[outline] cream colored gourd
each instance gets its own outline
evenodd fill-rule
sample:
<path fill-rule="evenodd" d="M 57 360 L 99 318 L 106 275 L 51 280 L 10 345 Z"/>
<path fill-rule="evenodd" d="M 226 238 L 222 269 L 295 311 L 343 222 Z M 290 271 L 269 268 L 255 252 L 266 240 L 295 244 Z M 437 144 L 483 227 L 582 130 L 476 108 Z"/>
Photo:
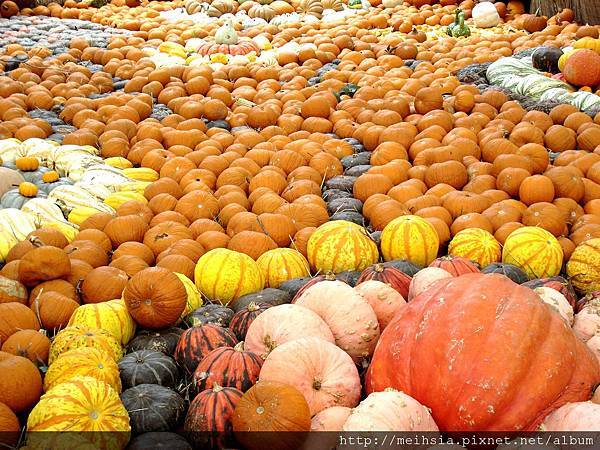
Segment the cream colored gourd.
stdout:
<path fill-rule="evenodd" d="M 234 45 L 238 43 L 238 36 L 234 28 L 231 20 L 227 20 L 217 31 L 215 34 L 215 42 L 218 44 Z"/>

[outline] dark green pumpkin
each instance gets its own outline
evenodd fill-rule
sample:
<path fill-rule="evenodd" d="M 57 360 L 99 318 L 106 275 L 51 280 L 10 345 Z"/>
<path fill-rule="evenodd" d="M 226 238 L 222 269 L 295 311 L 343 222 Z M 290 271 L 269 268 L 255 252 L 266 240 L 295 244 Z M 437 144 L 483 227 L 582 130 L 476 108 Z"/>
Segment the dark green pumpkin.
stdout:
<path fill-rule="evenodd" d="M 481 272 L 486 274 L 497 273 L 504 275 L 510 279 L 517 284 L 521 284 L 527 282 L 529 279 L 527 275 L 523 270 L 516 266 L 510 264 L 500 263 L 493 263 L 483 268 Z"/>
<path fill-rule="evenodd" d="M 140 435 L 131 440 L 126 450 L 192 450 L 192 446 L 184 437 L 172 432 L 148 432 Z"/>
<path fill-rule="evenodd" d="M 413 263 L 409 261 L 405 260 L 394 260 L 383 263 L 385 267 L 392 267 L 397 269 L 409 276 L 412 277 L 422 269 Z"/>
<path fill-rule="evenodd" d="M 180 337 L 184 331 L 182 328 L 172 327 L 164 330 L 156 331 L 143 330 L 138 333 L 127 346 L 127 352 L 133 352 L 139 350 L 152 350 L 161 352 L 168 355 L 173 355 Z"/>
<path fill-rule="evenodd" d="M 193 311 L 184 318 L 184 322 L 189 326 L 198 326 L 206 324 L 214 324 L 223 327 L 228 327 L 232 317 L 234 316 L 234 311 L 228 307 L 216 304 L 207 304 Z"/>
<path fill-rule="evenodd" d="M 243 296 L 236 300 L 230 305 L 235 312 L 242 310 L 248 306 L 251 302 L 260 303 L 267 303 L 276 306 L 287 303 L 290 303 L 291 298 L 287 292 L 279 289 L 271 288 L 267 288 L 261 291 Z"/>
<path fill-rule="evenodd" d="M 552 47 L 539 47 L 534 51 L 532 55 L 532 59 L 533 67 L 543 72 L 547 72 L 555 74 L 560 72 L 558 64 L 560 58 L 563 54 L 563 52 L 560 48 Z"/>
<path fill-rule="evenodd" d="M 311 277 L 299 277 L 301 278 L 296 278 L 288 280 L 280 284 L 279 289 L 286 292 L 289 296 L 291 298 L 295 297 L 298 291 L 307 283 L 313 278 Z"/>
<path fill-rule="evenodd" d="M 169 431 L 175 429 L 185 414 L 185 403 L 182 397 L 176 392 L 166 387 L 153 384 L 142 384 L 125 390 L 121 395 L 121 400 L 129 415 L 131 427 L 134 434 L 138 434 L 155 431 Z"/>
<path fill-rule="evenodd" d="M 173 358 L 163 353 L 151 350 L 138 350 L 123 357 L 118 363 L 123 390 L 141 384 L 156 384 L 168 387 L 175 387 L 178 381 L 179 372 L 178 367 Z"/>

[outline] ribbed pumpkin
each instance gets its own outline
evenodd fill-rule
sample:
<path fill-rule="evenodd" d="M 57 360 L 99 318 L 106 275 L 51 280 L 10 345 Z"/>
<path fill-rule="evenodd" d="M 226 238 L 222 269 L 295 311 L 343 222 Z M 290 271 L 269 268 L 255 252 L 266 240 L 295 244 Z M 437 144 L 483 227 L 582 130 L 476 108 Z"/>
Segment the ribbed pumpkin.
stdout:
<path fill-rule="evenodd" d="M 244 350 L 244 343 L 240 342 L 233 347 L 220 347 L 213 350 L 202 359 L 195 370 L 193 378 L 194 387 L 198 393 L 208 389 L 212 389 L 216 384 L 225 387 L 233 387 L 243 392 L 247 391 L 251 387 L 257 382 L 263 361 L 258 354 Z"/>
<path fill-rule="evenodd" d="M 136 324 L 127 309 L 123 300 L 111 300 L 111 301 L 95 304 L 82 305 L 75 310 L 69 321 L 68 326 L 78 326 L 96 328 L 102 329 L 111 333 L 123 345 L 127 345 L 134 335 L 136 328 Z"/>
<path fill-rule="evenodd" d="M 405 259 L 422 267 L 429 265 L 437 256 L 439 248 L 439 237 L 434 227 L 424 219 L 418 216 L 411 215 L 407 215 L 396 218 L 389 223 L 384 229 L 381 236 L 381 251 L 384 258 L 387 261 L 398 259 Z"/>
<path fill-rule="evenodd" d="M 139 350 L 151 350 L 161 352 L 168 355 L 173 355 L 179 339 L 185 330 L 176 327 L 172 327 L 164 330 L 155 331 L 145 330 L 138 332 L 136 336 L 132 339 L 127 347 L 127 352 L 133 352 Z"/>
<path fill-rule="evenodd" d="M 522 285 L 533 289 L 544 287 L 553 289 L 561 293 L 572 307 L 576 309 L 577 303 L 577 297 L 572 284 L 570 281 L 560 276 L 532 280 L 521 283 Z"/>
<path fill-rule="evenodd" d="M 556 238 L 549 232 L 539 227 L 522 227 L 512 232 L 508 237 L 505 242 L 502 253 L 502 262 L 512 264 L 520 268 L 526 272 L 531 279 L 555 276 L 559 273 L 562 267 L 563 257 L 562 249 Z"/>
<path fill-rule="evenodd" d="M 233 433 L 232 418 L 236 406 L 243 393 L 234 388 L 216 385 L 211 389 L 205 390 L 197 395 L 191 403 L 184 424 L 184 430 L 189 433 L 194 444 L 199 448 L 229 448 L 233 445 L 232 431 Z"/>
<path fill-rule="evenodd" d="M 109 384 L 116 392 L 121 392 L 121 382 L 119 376 L 119 369 L 116 362 L 112 358 L 110 354 L 91 347 L 74 348 L 63 353 L 49 366 L 44 378 L 44 391 L 48 391 L 54 387 L 60 384 L 82 376 L 91 377 Z"/>
<path fill-rule="evenodd" d="M 129 416 L 119 397 L 118 393 L 108 384 L 91 377 L 78 377 L 56 386 L 44 395 L 28 416 L 27 426 L 28 432 L 48 431 L 91 432 L 88 438 L 96 448 L 124 448 L 129 440 L 129 433 L 131 429 L 129 423 Z M 38 439 L 45 439 L 42 435 Z"/>
<path fill-rule="evenodd" d="M 222 248 L 217 248 L 206 253 L 198 260 L 194 275 L 196 285 L 201 293 L 211 300 L 225 305 L 241 296 L 261 290 L 264 286 L 264 279 L 260 269 L 254 260 L 245 254 Z"/>
<path fill-rule="evenodd" d="M 186 276 L 178 272 L 174 272 L 175 274 L 183 284 L 185 288 L 187 295 L 186 304 L 184 310 L 181 314 L 182 319 L 193 311 L 201 307 L 203 303 L 200 293 L 197 288 L 193 281 Z"/>
<path fill-rule="evenodd" d="M 187 292 L 184 285 L 174 273 L 164 268 L 154 267 L 139 271 L 129 280 L 123 292 L 123 299 L 130 314 L 137 323 L 146 328 L 155 329 L 162 329 L 174 325 L 179 319 L 185 308 L 187 300 Z"/>
<path fill-rule="evenodd" d="M 399 293 L 406 299 L 408 296 L 411 277 L 403 272 L 395 268 L 382 263 L 378 263 L 368 267 L 363 271 L 357 282 L 357 285 L 369 280 L 379 281 L 389 285 Z"/>
<path fill-rule="evenodd" d="M 233 315 L 229 324 L 229 328 L 234 332 L 238 340 L 243 341 L 250 326 L 257 316 L 263 313 L 267 309 L 273 306 L 273 305 L 263 302 L 251 302 Z"/>
<path fill-rule="evenodd" d="M 179 370 L 173 358 L 157 351 L 149 350 L 140 350 L 127 354 L 118 364 L 122 386 L 126 389 L 141 384 L 157 384 L 168 387 L 174 387 L 178 381 Z"/>
<path fill-rule="evenodd" d="M 77 326 L 69 326 L 58 333 L 55 337 L 50 348 L 49 363 L 52 364 L 55 359 L 65 352 L 76 348 L 89 347 L 95 348 L 109 355 L 116 361 L 120 360 L 123 354 L 123 349 L 117 339 L 109 332 L 101 329 Z"/>
<path fill-rule="evenodd" d="M 468 228 L 458 232 L 449 243 L 448 250 L 449 255 L 466 258 L 477 263 L 481 267 L 485 267 L 494 262 L 498 262 L 501 257 L 501 249 L 500 245 L 493 235 L 487 231 L 479 228 Z"/>
<path fill-rule="evenodd" d="M 361 271 L 378 260 L 379 256 L 377 246 L 362 227 L 354 223 L 343 220 L 335 220 L 319 226 L 309 239 L 307 250 L 308 260 L 313 270 L 337 273 L 350 270 L 357 270 Z"/>
<path fill-rule="evenodd" d="M 593 388 L 600 380 L 600 367 L 594 356 L 564 323 L 563 319 L 544 304 L 536 293 L 518 285 L 500 274 L 468 274 L 441 281 L 416 298 L 398 313 L 382 334 L 367 375 L 366 388 L 368 393 L 382 391 L 389 387 L 402 391 L 429 407 L 440 431 L 504 431 L 535 430 L 547 414 L 566 403 L 590 398 Z"/>
<path fill-rule="evenodd" d="M 568 276 L 572 284 L 580 293 L 585 294 L 600 290 L 600 238 L 596 238 L 585 241 L 576 248 L 566 266 Z"/>
<path fill-rule="evenodd" d="M 449 255 L 436 258 L 428 267 L 437 267 L 442 269 L 454 276 L 460 276 L 469 273 L 476 273 L 480 272 L 479 268 L 469 259 L 458 256 Z"/>
<path fill-rule="evenodd" d="M 256 261 L 265 280 L 265 287 L 278 288 L 282 282 L 295 278 L 310 276 L 309 265 L 305 257 L 297 251 L 289 248 L 281 248 L 270 250 L 262 254 Z"/>
<path fill-rule="evenodd" d="M 237 340 L 232 332 L 228 329 L 212 324 L 208 324 L 191 328 L 185 331 L 181 336 L 176 347 L 174 355 L 176 362 L 189 374 L 193 374 L 201 360 L 211 351 L 219 347 L 232 347 L 237 344 Z"/>
<path fill-rule="evenodd" d="M 129 415 L 131 424 L 132 431 L 137 434 L 151 432 L 168 431 L 176 427 L 185 413 L 185 403 L 182 397 L 178 393 L 173 390 L 163 386 L 155 384 L 139 384 L 124 391 L 121 396 L 121 400 Z"/>

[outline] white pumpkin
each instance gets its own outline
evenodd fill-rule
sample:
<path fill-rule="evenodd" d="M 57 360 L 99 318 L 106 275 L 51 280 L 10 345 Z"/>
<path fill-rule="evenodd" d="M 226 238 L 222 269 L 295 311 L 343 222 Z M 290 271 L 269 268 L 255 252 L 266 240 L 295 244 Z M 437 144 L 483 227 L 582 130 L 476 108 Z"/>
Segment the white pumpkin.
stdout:
<path fill-rule="evenodd" d="M 23 205 L 21 211 L 28 213 L 33 217 L 37 226 L 43 227 L 45 223 L 52 221 L 66 221 L 62 211 L 54 200 L 45 198 L 33 198 Z"/>
<path fill-rule="evenodd" d="M 54 141 L 46 140 L 36 138 L 31 138 L 22 142 L 17 155 L 19 157 L 35 157 L 40 160 L 40 164 L 44 166 L 47 165 L 48 160 L 53 150 L 60 145 Z"/>
<path fill-rule="evenodd" d="M 600 334 L 597 334 L 594 336 L 586 342 L 587 347 L 592 351 L 598 360 L 599 364 L 600 362 Z"/>
<path fill-rule="evenodd" d="M 564 296 L 555 289 L 547 287 L 540 287 L 533 290 L 540 296 L 540 297 L 544 303 L 549 305 L 558 312 L 568 325 L 571 326 L 574 320 L 574 312 L 572 307 Z"/>
<path fill-rule="evenodd" d="M 409 288 L 409 301 L 428 289 L 430 287 L 437 281 L 442 279 L 451 278 L 452 276 L 449 272 L 437 267 L 428 267 L 419 271 L 412 279 Z"/>
<path fill-rule="evenodd" d="M 584 342 L 586 342 L 596 335 L 600 333 L 600 299 L 596 299 L 587 303 L 581 311 L 575 315 L 573 330 L 576 336 Z"/>
<path fill-rule="evenodd" d="M 500 21 L 500 16 L 496 8 L 493 3 L 487 1 L 476 4 L 472 10 L 472 17 L 475 24 L 478 28 L 487 28 L 494 27 L 498 25 Z"/>
<path fill-rule="evenodd" d="M 20 151 L 21 143 L 16 139 L 4 139 L 0 141 L 0 159 L 4 162 L 8 163 L 12 163 L 16 159 L 17 155 Z"/>
<path fill-rule="evenodd" d="M 568 403 L 554 411 L 545 418 L 540 428 L 541 431 L 563 431 L 567 432 L 586 431 L 600 431 L 600 405 L 589 401 L 587 402 L 582 402 Z"/>
<path fill-rule="evenodd" d="M 333 406 L 323 410 L 312 417 L 311 422 L 311 431 L 328 431 L 332 432 L 341 430 L 352 410 L 350 407 L 338 406 Z"/>

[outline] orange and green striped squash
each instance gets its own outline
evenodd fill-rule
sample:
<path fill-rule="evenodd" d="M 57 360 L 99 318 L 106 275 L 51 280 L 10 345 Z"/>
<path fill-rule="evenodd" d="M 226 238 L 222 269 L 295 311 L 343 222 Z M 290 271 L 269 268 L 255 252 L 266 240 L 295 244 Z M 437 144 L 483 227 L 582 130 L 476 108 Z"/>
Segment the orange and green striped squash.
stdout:
<path fill-rule="evenodd" d="M 502 251 L 499 243 L 492 234 L 485 230 L 478 228 L 468 228 L 457 233 L 451 241 L 448 248 L 448 252 L 450 255 L 463 257 L 475 262 L 482 268 L 494 262 L 500 261 Z"/>
<path fill-rule="evenodd" d="M 185 308 L 180 317 L 183 318 L 182 319 L 193 311 L 202 306 L 203 302 L 200 293 L 197 288 L 193 281 L 186 276 L 180 273 L 174 272 L 183 284 L 186 290 L 187 295 L 187 299 Z"/>
<path fill-rule="evenodd" d="M 121 384 L 118 365 L 112 358 L 111 355 L 91 347 L 84 347 L 73 349 L 61 354 L 49 367 L 44 378 L 44 391 L 48 391 L 59 384 L 69 381 L 77 377 L 88 376 L 104 382 L 110 385 L 116 392 L 121 392 Z"/>
<path fill-rule="evenodd" d="M 593 238 L 581 243 L 574 251 L 566 266 L 567 274 L 574 287 L 581 293 L 585 294 L 600 290 L 600 238 Z"/>
<path fill-rule="evenodd" d="M 384 229 L 381 236 L 381 249 L 384 259 L 387 261 L 399 259 L 407 260 L 421 267 L 426 267 L 437 257 L 439 249 L 439 237 L 434 227 L 427 221 L 419 216 L 411 215 L 405 215 L 397 218 L 388 223 Z"/>
<path fill-rule="evenodd" d="M 122 345 L 126 345 L 134 336 L 136 328 L 135 322 L 127 310 L 123 300 L 118 299 L 100 303 L 83 305 L 77 308 L 69 320 L 68 326 L 79 326 L 97 328 L 110 332 L 113 336 L 119 340 Z"/>
<path fill-rule="evenodd" d="M 90 440 L 99 449 L 119 449 L 124 448 L 129 440 L 131 428 L 128 414 L 120 399 L 119 394 L 109 384 L 91 377 L 77 377 L 69 381 L 59 384 L 44 394 L 28 416 L 27 425 L 28 433 L 34 434 L 31 439 L 35 447 L 36 432 L 95 432 L 85 433 L 86 439 Z M 68 435 L 81 433 L 65 433 Z"/>
<path fill-rule="evenodd" d="M 319 226 L 309 239 L 307 247 L 308 260 L 312 269 L 319 272 L 328 272 L 339 273 L 345 271 L 361 271 L 378 261 L 379 253 L 376 244 L 368 235 L 364 228 L 352 222 L 341 220 L 335 220 Z"/>
<path fill-rule="evenodd" d="M 563 252 L 559 242 L 553 235 L 544 229 L 539 227 L 526 226 L 513 231 L 506 239 L 502 253 L 502 262 L 515 265 L 527 273 L 530 279 L 543 278 L 555 276 L 559 274 L 562 266 L 563 258 Z"/>
<path fill-rule="evenodd" d="M 305 257 L 298 251 L 288 248 L 280 248 L 267 251 L 257 259 L 257 263 L 262 273 L 265 280 L 265 287 L 278 288 L 281 283 L 290 279 L 301 277 L 306 277 L 310 276 L 309 265 Z"/>
<path fill-rule="evenodd" d="M 254 260 L 246 254 L 222 248 L 218 248 L 205 253 L 197 262 L 194 275 L 196 285 L 200 293 L 212 301 L 226 305 L 230 302 L 244 295 L 261 290 L 264 286 L 264 280 L 260 269 Z"/>
<path fill-rule="evenodd" d="M 69 326 L 60 331 L 55 337 L 50 347 L 49 364 L 51 364 L 62 354 L 75 348 L 92 347 L 104 352 L 111 356 L 115 361 L 119 361 L 122 357 L 124 352 L 119 340 L 108 331 L 102 329 L 75 325 L 77 326 Z"/>

